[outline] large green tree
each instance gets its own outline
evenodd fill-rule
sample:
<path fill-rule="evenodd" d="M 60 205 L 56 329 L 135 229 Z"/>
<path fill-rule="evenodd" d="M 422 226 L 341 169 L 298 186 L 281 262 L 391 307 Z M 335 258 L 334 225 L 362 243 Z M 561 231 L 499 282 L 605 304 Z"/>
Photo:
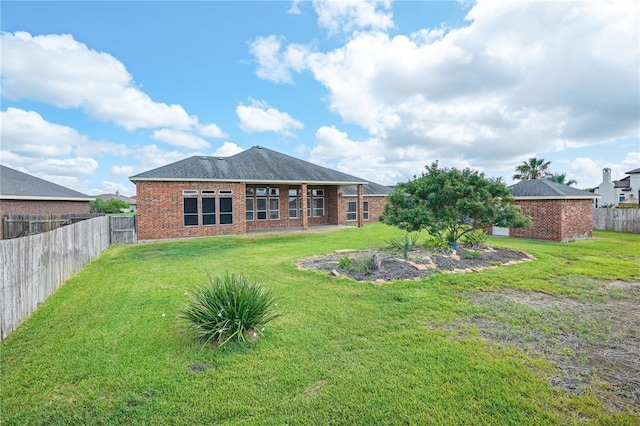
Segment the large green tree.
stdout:
<path fill-rule="evenodd" d="M 485 178 L 484 174 L 467 168 L 463 170 L 452 168 L 439 168 L 436 161 L 428 166 L 422 176 L 411 181 L 397 185 L 394 191 L 388 195 L 387 201 L 381 218 L 382 222 L 410 232 L 425 230 L 432 235 L 441 235 L 446 232 L 451 241 L 458 241 L 461 236 L 478 229 L 493 225 L 516 228 L 531 226 L 531 219 L 523 215 L 519 207 L 511 204 L 513 199 L 509 190 L 500 179 Z"/>
<path fill-rule="evenodd" d="M 550 161 L 544 161 L 544 159 L 530 158 L 529 160 L 525 161 L 520 165 L 515 168 L 516 173 L 512 176 L 514 180 L 528 180 L 541 179 L 546 178 L 550 176 L 549 167 L 551 163 Z"/>

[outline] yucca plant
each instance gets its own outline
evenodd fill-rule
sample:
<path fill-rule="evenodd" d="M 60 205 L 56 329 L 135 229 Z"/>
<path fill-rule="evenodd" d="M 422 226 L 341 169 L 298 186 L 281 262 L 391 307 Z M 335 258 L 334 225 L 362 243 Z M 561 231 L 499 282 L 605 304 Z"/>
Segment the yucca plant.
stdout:
<path fill-rule="evenodd" d="M 391 238 L 386 241 L 392 248 L 401 252 L 404 259 L 407 259 L 409 251 L 411 251 L 416 244 L 420 235 L 419 231 L 414 232 L 407 232 L 401 237 Z"/>
<path fill-rule="evenodd" d="M 198 287 L 192 292 L 192 299 L 188 307 L 181 312 L 180 316 L 188 321 L 198 339 L 206 343 L 210 342 L 221 346 L 233 339 L 240 341 L 246 341 L 248 335 L 263 335 L 264 328 L 267 323 L 279 316 L 275 309 L 277 305 L 274 297 L 270 291 L 264 288 L 258 283 L 251 281 L 247 276 L 227 272 L 222 275 L 209 277 L 209 284 Z"/>

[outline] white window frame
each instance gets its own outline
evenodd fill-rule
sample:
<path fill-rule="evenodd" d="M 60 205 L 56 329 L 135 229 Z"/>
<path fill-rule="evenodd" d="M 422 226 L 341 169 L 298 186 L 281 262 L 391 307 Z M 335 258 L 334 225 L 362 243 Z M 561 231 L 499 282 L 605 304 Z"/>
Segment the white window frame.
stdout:
<path fill-rule="evenodd" d="M 357 201 L 347 201 L 347 221 L 356 221 L 357 219 Z M 353 210 L 350 209 L 351 205 L 353 208 Z"/>

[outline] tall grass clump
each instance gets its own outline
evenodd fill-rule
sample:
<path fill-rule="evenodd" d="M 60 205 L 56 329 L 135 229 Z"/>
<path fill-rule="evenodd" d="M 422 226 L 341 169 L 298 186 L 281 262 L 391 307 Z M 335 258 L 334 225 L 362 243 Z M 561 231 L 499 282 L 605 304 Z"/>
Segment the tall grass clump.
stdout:
<path fill-rule="evenodd" d="M 182 311 L 180 316 L 188 321 L 198 339 L 206 343 L 210 342 L 220 346 L 233 339 L 240 341 L 246 341 L 249 336 L 263 335 L 264 328 L 267 323 L 279 316 L 275 309 L 277 305 L 273 294 L 258 283 L 252 281 L 244 275 L 231 273 L 226 273 L 222 275 L 209 277 L 209 284 L 196 288 L 192 293 L 192 299 L 187 308 Z"/>

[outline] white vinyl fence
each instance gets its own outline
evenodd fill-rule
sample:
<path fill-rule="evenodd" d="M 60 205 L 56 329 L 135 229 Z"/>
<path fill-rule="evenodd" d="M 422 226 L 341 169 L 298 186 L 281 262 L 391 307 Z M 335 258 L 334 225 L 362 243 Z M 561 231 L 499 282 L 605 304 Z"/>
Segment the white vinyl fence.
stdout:
<path fill-rule="evenodd" d="M 595 208 L 593 211 L 593 228 L 599 230 L 605 230 L 640 234 L 640 209 L 601 208 Z"/>
<path fill-rule="evenodd" d="M 110 234 L 109 217 L 101 216 L 56 229 L 52 231 L 25 237 L 0 241 L 0 265 L 2 265 L 2 273 L 0 287 L 0 338 L 4 339 L 35 311 L 39 304 L 44 301 L 71 276 L 81 270 L 85 264 L 91 261 L 110 245 Z"/>

